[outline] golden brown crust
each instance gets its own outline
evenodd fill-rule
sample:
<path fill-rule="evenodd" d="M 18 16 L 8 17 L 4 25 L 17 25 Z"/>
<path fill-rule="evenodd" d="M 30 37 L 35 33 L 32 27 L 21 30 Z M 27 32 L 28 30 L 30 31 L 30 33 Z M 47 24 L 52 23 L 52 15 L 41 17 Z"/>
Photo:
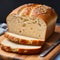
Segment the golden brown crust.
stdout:
<path fill-rule="evenodd" d="M 36 54 L 41 52 L 41 48 L 39 49 L 18 49 L 18 51 L 15 51 L 15 53 L 26 54 Z M 9 52 L 14 52 L 12 48 L 11 48 L 8 46 L 1 45 L 1 48 L 6 51 Z M 27 51 L 27 52 L 26 53 L 26 51 Z"/>
<path fill-rule="evenodd" d="M 10 40 L 11 41 L 19 44 L 23 44 L 26 45 L 24 44 L 29 45 L 33 45 L 37 46 L 35 45 L 42 46 L 43 45 L 45 41 L 39 40 L 40 39 L 36 40 L 30 40 L 26 39 L 28 40 L 20 38 L 13 36 L 9 34 L 7 33 L 9 32 L 5 32 L 4 36 Z M 13 33 L 12 32 L 12 34 L 13 34 Z"/>
<path fill-rule="evenodd" d="M 37 4 L 29 3 L 31 4 L 25 4 L 17 8 L 11 12 L 8 16 L 11 14 L 23 15 L 32 16 L 30 17 L 34 16 L 40 18 L 45 21 L 46 24 L 49 24 L 52 20 L 53 22 L 54 18 L 56 18 L 55 21 L 57 18 L 57 14 L 55 13 L 54 9 L 53 9 L 50 7 L 45 5 Z"/>
<path fill-rule="evenodd" d="M 34 8 L 37 4 L 38 5 L 40 4 L 29 3 L 30 4 L 25 4 L 21 6 L 20 6 L 11 12 L 11 14 L 18 14 L 24 9 L 28 7 L 28 8 L 34 6 Z"/>

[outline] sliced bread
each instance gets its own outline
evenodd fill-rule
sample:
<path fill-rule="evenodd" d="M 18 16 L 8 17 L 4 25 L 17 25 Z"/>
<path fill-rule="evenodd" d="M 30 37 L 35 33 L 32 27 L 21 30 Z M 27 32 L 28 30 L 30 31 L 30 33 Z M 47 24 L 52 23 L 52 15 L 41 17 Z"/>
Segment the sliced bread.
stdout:
<path fill-rule="evenodd" d="M 7 39 L 5 39 L 1 41 L 1 48 L 6 51 L 9 52 L 13 52 L 25 54 L 33 54 L 40 53 L 41 49 L 41 46 L 33 46 L 25 45 L 17 44 L 12 42 Z"/>
<path fill-rule="evenodd" d="M 44 42 L 44 40 L 36 39 L 37 38 L 32 38 L 24 36 L 18 35 L 13 33 L 7 32 L 5 32 L 4 36 L 10 40 L 11 41 L 12 41 L 16 43 L 29 45 L 38 45 L 42 46 Z"/>

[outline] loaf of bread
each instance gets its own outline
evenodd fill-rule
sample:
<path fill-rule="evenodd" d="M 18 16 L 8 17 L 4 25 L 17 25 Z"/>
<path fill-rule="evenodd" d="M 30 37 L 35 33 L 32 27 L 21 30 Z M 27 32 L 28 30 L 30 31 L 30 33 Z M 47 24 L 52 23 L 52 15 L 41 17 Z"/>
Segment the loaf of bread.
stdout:
<path fill-rule="evenodd" d="M 18 35 L 13 33 L 7 32 L 6 31 L 4 35 L 7 39 L 8 37 L 8 41 L 9 40 L 16 43 L 27 45 L 37 45 L 42 46 L 44 42 L 44 40 L 36 39 L 37 38 L 32 38 L 24 36 Z"/>
<path fill-rule="evenodd" d="M 25 45 L 17 44 L 12 42 L 7 39 L 5 39 L 1 41 L 1 48 L 6 51 L 9 52 L 13 52 L 23 54 L 36 54 L 40 52 L 41 50 L 41 46 L 33 46 Z"/>
<path fill-rule="evenodd" d="M 37 4 L 25 4 L 19 7 L 14 10 L 8 15 L 6 20 L 8 28 L 8 32 L 7 32 L 3 35 L 7 38 L 1 41 L 1 48 L 6 51 L 10 52 L 14 52 L 18 53 L 22 54 L 20 53 L 25 54 L 33 54 L 40 53 L 41 52 L 41 48 L 43 44 L 48 38 L 49 37 L 52 35 L 55 29 L 55 27 L 57 19 L 57 15 L 55 11 L 50 7 L 45 5 Z M 40 46 L 37 46 L 38 45 Z"/>
<path fill-rule="evenodd" d="M 27 4 L 23 5 L 17 8 L 10 13 L 7 17 L 6 21 L 8 26 L 8 30 L 9 32 L 24 36 L 28 37 L 35 38 L 41 41 L 45 41 L 50 35 L 51 37 L 51 35 L 54 31 L 57 18 L 57 14 L 55 13 L 54 9 L 53 9 L 50 7 L 45 5 L 37 4 Z"/>

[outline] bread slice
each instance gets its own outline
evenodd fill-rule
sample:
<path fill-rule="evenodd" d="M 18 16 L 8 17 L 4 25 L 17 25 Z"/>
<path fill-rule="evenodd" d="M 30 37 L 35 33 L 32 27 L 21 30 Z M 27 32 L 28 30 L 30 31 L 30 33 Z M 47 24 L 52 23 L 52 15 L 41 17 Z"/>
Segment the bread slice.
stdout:
<path fill-rule="evenodd" d="M 17 8 L 11 12 L 8 16 L 6 20 L 8 27 L 8 31 L 14 33 L 18 34 L 19 35 L 25 36 L 33 38 L 38 38 L 36 39 L 44 40 L 44 41 L 50 36 L 51 36 L 55 29 L 55 27 L 57 19 L 57 15 L 53 8 L 50 7 L 45 5 L 37 4 L 26 4 L 24 5 L 23 5 Z"/>
<path fill-rule="evenodd" d="M 5 39 L 1 41 L 1 48 L 6 51 L 9 52 L 13 52 L 25 54 L 33 54 L 40 53 L 41 49 L 41 46 L 33 46 L 25 45 L 17 44 L 12 42 L 7 39 Z"/>
<path fill-rule="evenodd" d="M 18 35 L 13 33 L 7 32 L 5 32 L 4 36 L 9 39 L 9 40 L 14 42 L 17 43 L 21 44 L 34 45 L 38 45 L 42 46 L 44 42 L 44 40 L 36 39 L 37 38 L 32 38 L 24 36 Z"/>

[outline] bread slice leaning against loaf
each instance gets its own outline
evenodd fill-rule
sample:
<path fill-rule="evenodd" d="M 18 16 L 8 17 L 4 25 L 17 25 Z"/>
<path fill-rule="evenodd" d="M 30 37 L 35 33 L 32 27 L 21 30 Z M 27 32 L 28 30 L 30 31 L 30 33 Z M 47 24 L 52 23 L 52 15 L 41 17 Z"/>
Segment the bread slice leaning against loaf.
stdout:
<path fill-rule="evenodd" d="M 5 39 L 1 41 L 1 48 L 6 51 L 9 52 L 13 52 L 25 54 L 33 54 L 40 53 L 41 49 L 41 46 L 35 46 L 23 45 L 17 44 L 12 42 L 7 39 Z"/>
<path fill-rule="evenodd" d="M 32 38 L 24 36 L 18 35 L 13 33 L 7 32 L 5 32 L 4 36 L 10 40 L 11 41 L 15 42 L 16 43 L 29 45 L 37 45 L 42 46 L 44 42 L 44 40 L 36 39 L 37 38 Z"/>

